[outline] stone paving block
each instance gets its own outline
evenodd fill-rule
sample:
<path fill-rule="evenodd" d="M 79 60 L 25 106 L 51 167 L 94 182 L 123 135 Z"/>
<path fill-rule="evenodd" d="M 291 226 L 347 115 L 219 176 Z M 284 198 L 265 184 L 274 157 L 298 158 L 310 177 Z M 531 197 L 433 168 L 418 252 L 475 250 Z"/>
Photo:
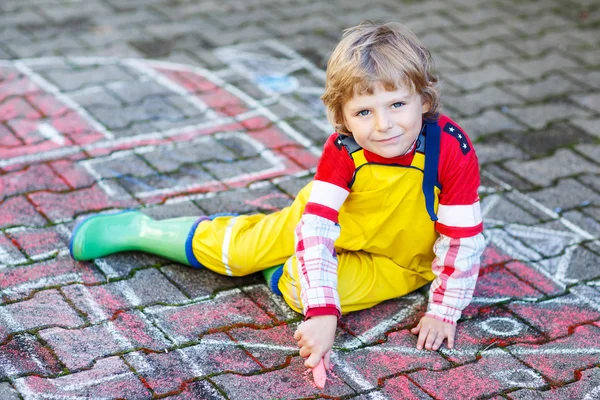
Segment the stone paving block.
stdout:
<path fill-rule="evenodd" d="M 571 59 L 555 53 L 551 53 L 544 57 L 538 57 L 528 60 L 510 60 L 506 61 L 506 65 L 514 70 L 527 77 L 532 78 L 540 78 L 547 73 L 551 71 L 559 71 L 571 68 L 577 67 L 577 63 Z"/>
<path fill-rule="evenodd" d="M 74 285 L 63 288 L 63 292 L 79 310 L 87 314 L 89 321 L 93 324 L 112 318 L 115 312 L 142 306 L 146 306 L 158 303 L 175 303 L 184 302 L 188 299 L 156 269 L 151 268 L 145 270 L 137 271 L 133 278 L 128 279 L 97 286 Z"/>
<path fill-rule="evenodd" d="M 515 159 L 520 160 L 529 158 L 529 156 L 520 148 L 507 141 L 503 136 L 497 135 L 489 136 L 484 137 L 474 146 L 479 160 L 480 165 L 486 165 L 484 164 L 494 163 L 498 161 Z"/>
<path fill-rule="evenodd" d="M 505 265 L 506 269 L 531 285 L 531 286 L 547 295 L 557 295 L 565 292 L 565 287 L 559 284 L 554 280 L 544 274 L 543 266 L 536 266 L 536 263 L 527 264 L 517 261 L 511 262 Z"/>
<path fill-rule="evenodd" d="M 573 179 L 561 179 L 555 186 L 540 190 L 535 192 L 529 193 L 530 197 L 541 202 L 547 207 L 553 210 L 559 211 L 568 210 L 572 208 L 578 207 L 583 204 L 596 204 L 597 194 L 587 186 Z M 579 163 L 584 163 L 584 159 L 580 159 Z M 576 161 L 576 157 L 569 157 Z M 540 166 L 532 165 L 536 169 Z M 538 170 L 543 172 L 543 169 Z"/>
<path fill-rule="evenodd" d="M 18 146 L 22 144 L 22 142 L 7 128 L 3 125 L 0 125 L 0 146 L 11 147 Z"/>
<path fill-rule="evenodd" d="M 589 145 L 594 142 L 594 138 L 584 133 L 569 123 L 561 122 L 551 124 L 548 128 L 525 133 L 508 132 L 504 136 L 511 141 L 516 144 L 519 148 L 535 157 L 539 157 L 559 148 L 583 143 L 587 144 L 579 146 L 581 149 L 585 148 L 587 152 L 590 147 L 593 147 Z"/>
<path fill-rule="evenodd" d="M 503 222 L 508 224 L 513 223 L 524 225 L 533 225 L 540 222 L 539 218 L 527 212 L 512 202 L 503 197 L 497 198 L 501 195 L 497 195 L 493 199 L 494 204 L 488 210 L 488 201 L 485 202 L 484 210 L 486 210 L 485 214 L 485 218 Z"/>
<path fill-rule="evenodd" d="M 4 228 L 12 226 L 24 225 L 29 226 L 42 226 L 46 224 L 46 220 L 39 214 L 34 206 L 23 196 L 19 196 L 7 199 L 0 203 L 0 228 Z"/>
<path fill-rule="evenodd" d="M 507 269 L 503 266 L 489 266 L 491 267 L 481 268 L 473 296 L 489 299 L 524 298 L 542 298 L 544 294 L 535 289 L 515 276 Z"/>
<path fill-rule="evenodd" d="M 488 87 L 478 92 L 470 92 L 466 94 L 458 95 L 445 95 L 442 101 L 449 106 L 459 111 L 463 115 L 470 115 L 478 113 L 485 108 L 494 107 L 498 107 L 508 105 L 518 105 L 524 102 L 517 97 L 497 87 Z"/>
<path fill-rule="evenodd" d="M 226 31 L 209 26 L 208 26 L 203 23 L 202 26 L 208 29 L 203 29 L 197 32 L 206 42 L 213 46 L 224 46 L 247 41 L 256 41 L 266 39 L 270 37 L 270 32 L 263 28 L 258 26 L 253 26 L 251 25 L 237 29 Z M 194 24 L 194 29 L 196 29 L 197 24 Z"/>
<path fill-rule="evenodd" d="M 27 262 L 27 259 L 23 255 L 18 247 L 8 238 L 4 234 L 0 232 L 0 269 L 8 265 L 15 265 Z"/>
<path fill-rule="evenodd" d="M 345 343 L 340 343 L 340 347 L 353 348 L 366 344 L 371 344 L 379 341 L 385 338 L 385 333 L 393 329 L 407 327 L 411 328 L 415 326 L 423 315 L 426 310 L 426 299 L 420 292 L 415 292 L 408 295 L 381 303 L 370 309 L 364 310 L 343 315 L 339 322 L 353 337 Z"/>
<path fill-rule="evenodd" d="M 302 315 L 294 311 L 288 306 L 283 297 L 275 294 L 264 283 L 264 279 L 260 273 L 256 275 L 256 281 L 262 283 L 260 284 L 251 286 L 247 285 L 240 289 L 273 318 L 281 322 L 301 318 Z"/>
<path fill-rule="evenodd" d="M 424 390 L 435 398 L 479 398 L 515 388 L 538 388 L 546 385 L 546 381 L 535 371 L 527 367 L 500 349 L 485 351 L 477 362 L 444 371 L 419 371 L 408 375 L 411 380 L 415 382 Z M 458 387 L 454 382 L 461 382 Z"/>
<path fill-rule="evenodd" d="M 44 164 L 34 165 L 21 171 L 10 173 L 2 176 L 0 186 L 3 186 L 2 194 L 5 198 L 16 194 L 20 194 L 47 189 L 55 191 L 62 191 L 70 188 L 56 174 L 51 168 Z"/>
<path fill-rule="evenodd" d="M 581 144 L 576 146 L 576 149 L 592 160 L 597 161 L 599 156 L 600 156 L 600 146 L 598 145 L 587 145 Z M 598 184 L 594 186 L 598 187 Z"/>
<path fill-rule="evenodd" d="M 47 21 L 42 15 L 31 10 L 26 10 L 24 11 L 16 11 L 4 13 L 0 16 L 0 26 L 15 26 L 24 23 L 43 23 Z"/>
<path fill-rule="evenodd" d="M 492 242 L 488 242 L 488 244 L 484 250 L 480 260 L 480 268 L 484 269 L 488 267 L 500 265 L 504 265 L 512 260 L 513 258 L 499 248 Z M 488 229 L 483 231 L 486 237 L 491 237 L 495 236 L 495 231 L 491 229 Z"/>
<path fill-rule="evenodd" d="M 447 56 L 458 61 L 459 62 L 469 68 L 473 68 L 478 67 L 484 63 L 515 58 L 518 56 L 516 52 L 505 45 L 501 43 L 493 42 L 485 43 L 481 46 L 474 48 L 467 48 L 459 47 L 455 49 L 447 50 L 443 51 Z"/>
<path fill-rule="evenodd" d="M 597 191 L 600 190 L 600 185 L 597 181 L 596 177 L 592 175 L 583 175 L 578 178 L 579 180 L 580 181 Z M 585 201 L 585 200 L 579 205 L 581 206 L 585 206 L 586 204 L 588 205 L 592 203 L 591 201 Z"/>
<path fill-rule="evenodd" d="M 146 253 L 138 252 L 125 252 L 111 255 L 94 260 L 94 264 L 106 275 L 107 279 L 116 279 L 128 277 L 134 270 L 146 267 L 164 264 L 168 262 L 168 261 L 160 257 Z"/>
<path fill-rule="evenodd" d="M 83 212 L 96 211 L 113 207 L 125 207 L 132 206 L 136 203 L 130 200 L 113 200 L 98 186 L 96 185 L 89 188 L 77 190 L 72 192 L 63 194 L 53 193 L 37 193 L 29 195 L 34 205 L 50 219 L 54 222 L 64 222 L 72 219 L 78 214 Z"/>
<path fill-rule="evenodd" d="M 20 96 L 37 94 L 41 91 L 39 87 L 31 81 L 28 77 L 17 75 L 11 77 L 0 82 L 0 101 L 4 101 L 7 97 L 12 96 Z"/>
<path fill-rule="evenodd" d="M 55 69 L 48 72 L 42 71 L 42 74 L 47 77 L 53 82 L 63 91 L 71 91 L 82 88 L 115 81 L 130 82 L 134 80 L 134 75 L 125 68 L 118 65 L 107 64 L 109 65 L 101 65 L 85 67 L 81 67 L 75 70 L 65 66 L 60 69 Z"/>
<path fill-rule="evenodd" d="M 283 189 L 283 191 L 293 198 L 295 198 L 301 189 L 307 185 L 308 183 L 312 181 L 312 175 L 306 175 L 308 176 L 292 177 L 284 177 L 280 179 L 272 180 L 277 186 L 278 188 Z"/>
<path fill-rule="evenodd" d="M 292 356 L 298 355 L 299 349 L 293 335 L 299 324 L 293 324 L 285 324 L 266 329 L 240 328 L 232 329 L 228 333 L 238 345 L 243 347 L 261 366 L 264 370 L 282 366 L 288 362 Z"/>
<path fill-rule="evenodd" d="M 157 220 L 162 220 L 181 217 L 193 216 L 198 218 L 204 213 L 195 204 L 190 201 L 173 204 L 165 204 L 143 209 L 143 213 Z"/>
<path fill-rule="evenodd" d="M 210 400 L 226 400 L 217 389 L 208 382 L 203 380 L 201 381 L 195 381 L 185 385 L 185 388 L 180 394 L 167 397 L 164 399 L 173 400 L 195 400 L 199 399 Z"/>
<path fill-rule="evenodd" d="M 600 356 L 600 329 L 592 325 L 584 325 L 575 328 L 572 334 L 564 338 L 538 345 L 520 344 L 508 347 L 510 353 L 541 373 L 555 384 L 560 384 L 577 379 L 577 371 L 592 367 L 597 363 Z"/>
<path fill-rule="evenodd" d="M 553 14 L 548 13 L 541 15 L 534 21 L 530 21 L 529 18 L 515 18 L 507 19 L 506 23 L 511 26 L 529 35 L 533 35 L 538 33 L 551 27 L 555 30 L 572 26 L 572 22 L 566 17 Z"/>
<path fill-rule="evenodd" d="M 11 378 L 26 374 L 40 374 L 42 375 L 55 374 L 62 370 L 57 359 L 47 348 L 43 346 L 35 336 L 29 334 L 15 335 L 8 341 L 0 346 L 0 379 Z"/>
<path fill-rule="evenodd" d="M 58 37 L 49 38 L 41 42 L 34 42 L 26 44 L 12 45 L 11 43 L 5 44 L 9 50 L 20 58 L 30 58 L 50 56 L 55 56 L 57 53 L 60 54 L 68 53 L 69 51 L 74 52 L 78 49 L 83 47 L 83 44 L 76 37 L 66 36 L 56 36 Z"/>
<path fill-rule="evenodd" d="M 188 305 L 168 307 L 160 306 L 149 307 L 144 310 L 145 314 L 152 318 L 155 324 L 161 328 L 171 340 L 178 344 L 196 340 L 199 336 L 212 331 L 225 329 L 233 325 L 264 326 L 271 325 L 274 321 L 246 296 L 238 290 L 233 290 L 221 293 L 211 300 Z"/>
<path fill-rule="evenodd" d="M 126 360 L 156 394 L 160 395 L 180 389 L 184 383 L 194 378 L 227 371 L 239 373 L 250 373 L 260 371 L 261 367 L 244 351 L 238 347 L 228 336 L 222 333 L 204 336 L 199 344 L 166 352 L 151 353 L 139 351 L 124 355 Z"/>
<path fill-rule="evenodd" d="M 590 93 L 588 94 L 583 94 L 573 95 L 569 97 L 583 107 L 593 112 L 597 112 L 600 108 L 600 93 Z"/>
<path fill-rule="evenodd" d="M 3 382 L 5 383 L 0 383 L 0 398 L 7 400 L 20 400 L 20 398 L 18 394 L 9 383 Z"/>
<path fill-rule="evenodd" d="M 320 394 L 333 397 L 339 397 L 356 393 L 346 383 L 332 374 L 328 375 L 327 383 L 324 389 L 318 389 L 313 382 L 310 372 L 303 366 L 303 359 L 298 357 L 293 359 L 290 365 L 286 368 L 257 375 L 245 376 L 230 374 L 219 375 L 211 378 L 227 396 L 251 400 L 270 398 L 274 395 L 283 398 L 303 398 L 312 397 Z"/>
<path fill-rule="evenodd" d="M 211 160 L 231 161 L 235 159 L 235 155 L 213 138 L 203 138 L 192 143 L 180 143 L 175 146 L 164 147 L 166 146 L 157 147 L 155 150 L 145 152 L 138 155 L 160 172 L 165 172 L 177 170 L 184 164 L 199 163 Z M 239 140 L 244 147 L 250 147 L 246 141 Z M 234 136 L 229 140 L 235 140 Z"/>
<path fill-rule="evenodd" d="M 577 174 L 586 173 L 596 174 L 600 172 L 600 167 L 594 164 L 589 162 L 567 149 L 561 149 L 551 156 L 539 159 L 528 161 L 510 161 L 505 164 L 507 168 L 535 183 L 541 186 L 548 186 L 557 179 Z"/>
<path fill-rule="evenodd" d="M 407 371 L 424 368 L 431 370 L 437 370 L 447 368 L 451 365 L 436 351 L 416 350 L 417 336 L 406 330 L 390 333 L 385 343 L 359 349 L 346 353 L 336 353 L 336 374 L 357 390 L 371 389 L 379 385 L 381 378 Z M 364 384 L 352 384 L 352 378 L 356 375 L 360 376 L 362 381 L 369 382 L 369 388 Z"/>
<path fill-rule="evenodd" d="M 27 296 L 32 292 L 36 290 L 59 285 L 66 285 L 72 283 L 78 283 L 91 284 L 103 281 L 101 274 L 87 264 L 74 261 L 70 256 L 60 256 L 52 260 L 23 266 L 10 267 L 0 270 L 0 292 L 5 300 L 16 300 Z"/>
<path fill-rule="evenodd" d="M 60 328 L 52 328 L 40 331 L 40 335 L 55 352 L 64 364 L 70 369 L 79 369 L 89 366 L 93 361 L 118 353 L 126 352 L 141 348 L 160 351 L 172 345 L 156 327 L 139 311 L 132 311 L 119 314 L 115 319 L 101 324 L 80 329 L 67 330 Z"/>
<path fill-rule="evenodd" d="M 599 277 L 600 275 L 600 270 L 598 267 L 600 259 L 600 256 L 585 246 L 581 246 L 576 248 L 575 248 L 572 254 L 568 270 L 565 275 L 565 280 L 578 281 L 583 281 Z"/>
<path fill-rule="evenodd" d="M 552 122 L 569 118 L 573 119 L 578 118 L 583 118 L 591 116 L 589 112 L 579 106 L 575 106 L 568 103 L 559 100 L 537 105 L 526 106 L 522 106 L 518 108 L 512 107 L 507 107 L 507 113 L 515 117 L 527 125 L 535 129 L 541 129 Z"/>
<path fill-rule="evenodd" d="M 516 302 L 509 304 L 508 308 L 514 313 L 524 320 L 526 320 L 537 329 L 546 334 L 550 339 L 567 335 L 573 329 L 577 326 L 586 323 L 592 322 L 600 319 L 600 311 L 593 308 L 572 294 L 568 294 L 557 298 L 536 303 Z"/>
<path fill-rule="evenodd" d="M 31 259 L 36 260 L 46 258 L 68 250 L 67 241 L 64 237 L 64 232 L 59 232 L 60 227 L 49 227 L 36 229 L 28 228 L 16 228 L 7 230 L 7 232 L 14 241 L 18 244 L 20 249 Z"/>
<path fill-rule="evenodd" d="M 15 380 L 15 387 L 27 399 L 32 399 L 48 397 L 59 398 L 71 398 L 75 397 L 94 398 L 109 398 L 148 399 L 153 396 L 144 385 L 129 369 L 120 357 L 112 357 L 99 360 L 90 370 L 71 374 L 57 378 L 44 378 L 36 376 L 30 376 Z"/>
<path fill-rule="evenodd" d="M 31 299 L 6 305 L 0 307 L 0 319 L 3 323 L 0 327 L 0 342 L 4 341 L 8 335 L 18 332 L 54 326 L 59 326 L 65 328 L 73 328 L 83 325 L 84 321 L 63 298 L 57 290 L 52 289 L 35 294 Z"/>
<path fill-rule="evenodd" d="M 505 40 L 514 36 L 514 32 L 502 21 L 496 21 L 498 22 L 486 24 L 480 27 L 463 27 L 449 30 L 449 35 L 458 39 L 462 43 L 468 46 L 471 46 L 489 41 L 490 39 Z"/>
<path fill-rule="evenodd" d="M 96 181 L 83 166 L 75 160 L 81 155 L 76 155 L 71 159 L 65 159 L 52 162 L 50 165 L 69 186 L 74 189 L 78 189 L 90 186 Z"/>
<path fill-rule="evenodd" d="M 516 93 L 530 101 L 542 101 L 551 98 L 559 98 L 568 96 L 574 93 L 585 91 L 586 87 L 571 80 L 562 75 L 553 74 L 541 79 L 536 79 L 535 81 L 528 83 L 521 82 L 517 84 L 508 84 L 504 86 L 511 91 Z"/>
<path fill-rule="evenodd" d="M 491 306 L 480 309 L 477 317 L 464 321 L 459 321 L 457 325 L 455 344 L 455 348 L 450 350 L 444 345 L 442 352 L 445 357 L 453 363 L 462 364 L 476 360 L 478 354 L 490 348 L 497 347 L 503 347 L 517 343 L 534 343 L 544 341 L 545 337 L 518 319 L 512 314 L 497 306 Z"/>
<path fill-rule="evenodd" d="M 475 71 L 451 73 L 444 74 L 444 78 L 465 90 L 471 90 L 500 82 L 508 82 L 521 80 L 518 76 L 499 64 L 489 64 Z"/>
<path fill-rule="evenodd" d="M 27 102 L 21 97 L 14 97 L 8 99 L 4 101 L 0 104 L 0 122 L 4 122 L 16 118 L 21 118 L 36 119 L 41 118 L 41 114 L 36 110 Z"/>
<path fill-rule="evenodd" d="M 496 110 L 488 110 L 477 116 L 461 118 L 460 123 L 461 127 L 467 132 L 472 141 L 490 134 L 509 131 L 523 131 L 527 128 L 521 123 L 516 121 L 508 116 L 504 113 Z"/>
<path fill-rule="evenodd" d="M 539 391 L 522 389 L 508 394 L 509 399 L 528 400 L 539 400 L 562 399 L 593 399 L 598 396 L 600 379 L 600 368 L 593 368 L 580 372 L 581 378 L 576 382 L 564 386 L 552 388 L 546 391 Z"/>
<path fill-rule="evenodd" d="M 117 43 L 115 44 L 111 44 L 107 46 L 101 47 L 87 48 L 87 47 L 79 49 L 76 54 L 77 57 L 87 57 L 91 58 L 98 57 L 107 57 L 130 58 L 141 58 L 145 56 L 142 53 L 127 45 L 122 43 Z"/>
<path fill-rule="evenodd" d="M 299 35 L 305 32 L 311 32 L 329 29 L 331 29 L 335 22 L 327 14 L 319 13 L 320 14 L 308 15 L 300 19 L 296 19 L 297 15 L 294 20 L 272 20 L 272 22 L 265 24 L 265 29 L 274 32 L 277 36 L 292 35 Z M 348 15 L 344 12 L 344 16 Z"/>

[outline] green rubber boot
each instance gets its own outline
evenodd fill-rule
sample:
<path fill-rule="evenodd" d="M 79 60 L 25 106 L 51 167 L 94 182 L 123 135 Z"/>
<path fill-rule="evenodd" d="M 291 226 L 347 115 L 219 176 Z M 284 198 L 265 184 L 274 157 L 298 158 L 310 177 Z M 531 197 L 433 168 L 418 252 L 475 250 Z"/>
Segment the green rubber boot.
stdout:
<path fill-rule="evenodd" d="M 268 268 L 262 271 L 263 276 L 269 288 L 277 295 L 282 296 L 282 294 L 278 287 L 278 284 L 283 272 L 284 264 Z"/>
<path fill-rule="evenodd" d="M 191 253 L 192 260 L 188 260 L 188 255 L 191 251 L 188 241 L 192 229 L 202 220 L 209 217 L 186 217 L 157 221 L 137 211 L 126 211 L 121 213 L 96 215 L 83 220 L 73 231 L 70 242 L 70 251 L 73 258 L 82 261 L 93 259 L 124 251 L 142 251 L 163 257 L 185 265 L 200 266 Z"/>

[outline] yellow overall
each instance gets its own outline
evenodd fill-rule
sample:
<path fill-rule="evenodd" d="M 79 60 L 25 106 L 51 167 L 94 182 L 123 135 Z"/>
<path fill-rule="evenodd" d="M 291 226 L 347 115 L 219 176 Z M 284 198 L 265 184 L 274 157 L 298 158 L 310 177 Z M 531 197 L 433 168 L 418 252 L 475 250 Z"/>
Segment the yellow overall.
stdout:
<path fill-rule="evenodd" d="M 369 308 L 385 300 L 400 297 L 435 279 L 430 267 L 434 257 L 433 247 L 437 234 L 426 208 L 422 186 L 425 155 L 417 151 L 410 167 L 368 163 L 361 149 L 351 154 L 356 166 L 355 178 L 349 195 L 340 210 L 339 217 L 341 233 L 335 244 L 338 261 L 338 291 L 343 313 Z M 192 242 L 192 251 L 198 262 L 207 268 L 218 273 L 233 276 L 242 276 L 285 263 L 284 270 L 278 286 L 289 306 L 297 312 L 302 312 L 299 273 L 295 251 L 294 230 L 301 217 L 312 186 L 311 182 L 299 192 L 292 205 L 276 213 L 231 217 L 218 217 L 211 221 L 203 221 L 197 226 Z M 435 187 L 435 210 L 437 210 L 439 189 Z"/>

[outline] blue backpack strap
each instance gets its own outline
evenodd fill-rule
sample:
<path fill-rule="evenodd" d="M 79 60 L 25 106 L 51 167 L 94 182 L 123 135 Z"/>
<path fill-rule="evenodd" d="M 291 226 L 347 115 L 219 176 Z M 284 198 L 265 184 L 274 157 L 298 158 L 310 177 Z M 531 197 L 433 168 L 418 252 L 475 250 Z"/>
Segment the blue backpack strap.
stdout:
<path fill-rule="evenodd" d="M 435 186 L 439 186 L 438 179 L 438 166 L 440 150 L 440 144 L 441 130 L 436 121 L 425 121 L 426 125 L 425 159 L 423 185 L 423 191 L 425 198 L 426 208 L 431 220 L 436 222 L 438 219 L 435 210 Z"/>

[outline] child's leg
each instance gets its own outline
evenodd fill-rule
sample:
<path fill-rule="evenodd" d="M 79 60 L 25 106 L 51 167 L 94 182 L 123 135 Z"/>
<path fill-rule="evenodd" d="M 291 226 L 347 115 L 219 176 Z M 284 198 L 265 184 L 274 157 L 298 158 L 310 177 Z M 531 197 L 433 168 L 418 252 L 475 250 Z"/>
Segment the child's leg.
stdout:
<path fill-rule="evenodd" d="M 338 253 L 338 292 L 343 313 L 370 308 L 383 301 L 405 295 L 432 281 L 434 276 L 429 265 L 420 266 L 416 265 L 411 269 L 400 266 L 390 259 L 386 257 L 361 251 Z M 302 303 L 300 295 L 301 290 L 297 260 L 294 255 L 286 262 L 278 287 L 287 303 L 296 311 L 302 313 Z"/>
<path fill-rule="evenodd" d="M 157 221 L 139 212 L 133 211 L 121 212 L 123 213 L 97 215 L 87 218 L 76 227 L 71 237 L 70 246 L 71 255 L 78 260 L 89 260 L 124 251 L 141 251 L 161 256 L 186 265 L 191 265 L 186 250 L 186 242 L 194 225 L 199 221 L 199 217 L 186 217 Z"/>

